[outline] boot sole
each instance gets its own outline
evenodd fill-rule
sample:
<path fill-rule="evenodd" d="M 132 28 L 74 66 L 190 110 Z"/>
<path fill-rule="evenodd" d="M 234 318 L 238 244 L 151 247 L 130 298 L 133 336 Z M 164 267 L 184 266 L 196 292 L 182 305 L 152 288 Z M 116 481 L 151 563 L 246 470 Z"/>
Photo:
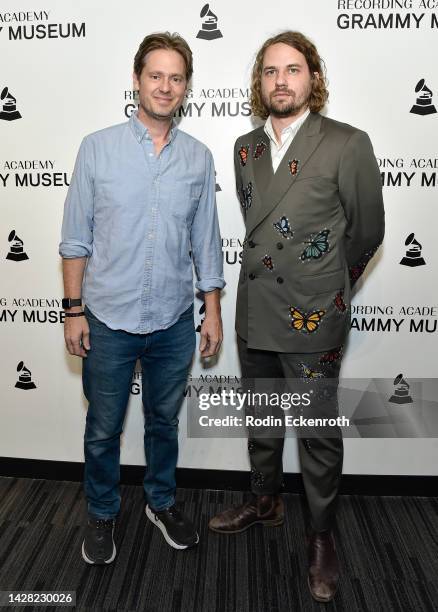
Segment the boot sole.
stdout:
<path fill-rule="evenodd" d="M 146 504 L 145 513 L 148 518 L 155 526 L 159 528 L 162 533 L 164 538 L 169 545 L 174 548 L 178 550 L 183 550 L 193 546 L 197 545 L 199 541 L 199 536 L 197 533 L 197 540 L 192 544 L 187 545 L 183 545 L 172 540 L 167 531 L 165 525 L 161 521 L 156 519 L 154 514 Z"/>
<path fill-rule="evenodd" d="M 231 530 L 222 530 L 212 527 L 209 524 L 209 529 L 214 532 L 222 534 L 226 534 L 231 535 L 236 533 L 240 533 L 245 531 L 252 527 L 253 525 L 260 524 L 266 527 L 274 527 L 282 525 L 284 522 L 284 517 L 273 520 L 260 520 L 254 521 L 241 529 Z"/>

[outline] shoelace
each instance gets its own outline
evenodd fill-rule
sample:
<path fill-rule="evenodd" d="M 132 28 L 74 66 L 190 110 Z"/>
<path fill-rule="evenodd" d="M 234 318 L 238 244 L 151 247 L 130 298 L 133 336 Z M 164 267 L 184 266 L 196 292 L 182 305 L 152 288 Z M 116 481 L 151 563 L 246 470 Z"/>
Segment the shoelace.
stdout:
<path fill-rule="evenodd" d="M 101 529 L 112 529 L 113 525 L 113 520 L 111 519 L 97 519 L 94 524 L 95 527 L 100 530 Z"/>

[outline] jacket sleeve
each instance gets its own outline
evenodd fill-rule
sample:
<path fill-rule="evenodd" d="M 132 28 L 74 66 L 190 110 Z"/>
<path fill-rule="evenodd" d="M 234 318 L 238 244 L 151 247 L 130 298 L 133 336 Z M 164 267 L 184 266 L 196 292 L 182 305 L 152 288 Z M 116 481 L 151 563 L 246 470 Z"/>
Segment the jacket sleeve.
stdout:
<path fill-rule="evenodd" d="M 382 193 L 381 177 L 370 139 L 365 132 L 357 130 L 351 135 L 346 144 L 341 155 L 339 170 L 339 187 L 340 199 L 347 219 L 346 236 L 346 254 L 352 287 L 362 274 L 366 266 L 383 240 L 385 223 Z"/>
<path fill-rule="evenodd" d="M 242 206 L 242 210 L 245 220 L 246 218 L 246 209 L 244 205 L 243 186 L 241 171 L 241 163 L 239 155 L 239 148 L 240 150 L 239 140 L 236 140 L 234 147 L 234 167 L 235 171 L 236 191 L 240 202 Z"/>

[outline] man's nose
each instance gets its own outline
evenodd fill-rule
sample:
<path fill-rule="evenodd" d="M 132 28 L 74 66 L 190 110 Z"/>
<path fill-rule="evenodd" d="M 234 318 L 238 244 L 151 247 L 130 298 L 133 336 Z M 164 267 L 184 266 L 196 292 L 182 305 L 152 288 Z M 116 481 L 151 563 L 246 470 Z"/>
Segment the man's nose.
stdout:
<path fill-rule="evenodd" d="M 282 71 L 278 71 L 276 76 L 275 83 L 277 87 L 281 87 L 286 85 L 286 80 L 285 75 Z"/>
<path fill-rule="evenodd" d="M 161 81 L 160 86 L 160 90 L 164 93 L 169 92 L 171 88 L 170 83 L 170 78 L 166 77 L 164 77 Z"/>

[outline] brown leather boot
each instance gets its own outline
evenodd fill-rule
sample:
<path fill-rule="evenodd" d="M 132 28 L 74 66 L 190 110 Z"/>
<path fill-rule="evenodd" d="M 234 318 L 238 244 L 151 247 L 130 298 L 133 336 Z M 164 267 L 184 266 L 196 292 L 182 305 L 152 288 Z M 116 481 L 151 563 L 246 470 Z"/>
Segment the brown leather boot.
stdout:
<path fill-rule="evenodd" d="M 308 583 L 311 594 L 314 599 L 319 602 L 328 602 L 332 600 L 336 592 L 339 576 L 339 563 L 337 555 L 333 533 L 329 530 L 318 533 L 314 533 L 309 537 L 308 556 Z"/>
<path fill-rule="evenodd" d="M 244 531 L 253 525 L 259 523 L 265 526 L 274 526 L 281 525 L 284 520 L 284 506 L 283 501 L 279 495 L 253 495 L 252 499 L 248 502 L 242 505 L 230 508 L 212 518 L 209 523 L 209 528 L 214 531 L 221 533 L 236 533 Z"/>

